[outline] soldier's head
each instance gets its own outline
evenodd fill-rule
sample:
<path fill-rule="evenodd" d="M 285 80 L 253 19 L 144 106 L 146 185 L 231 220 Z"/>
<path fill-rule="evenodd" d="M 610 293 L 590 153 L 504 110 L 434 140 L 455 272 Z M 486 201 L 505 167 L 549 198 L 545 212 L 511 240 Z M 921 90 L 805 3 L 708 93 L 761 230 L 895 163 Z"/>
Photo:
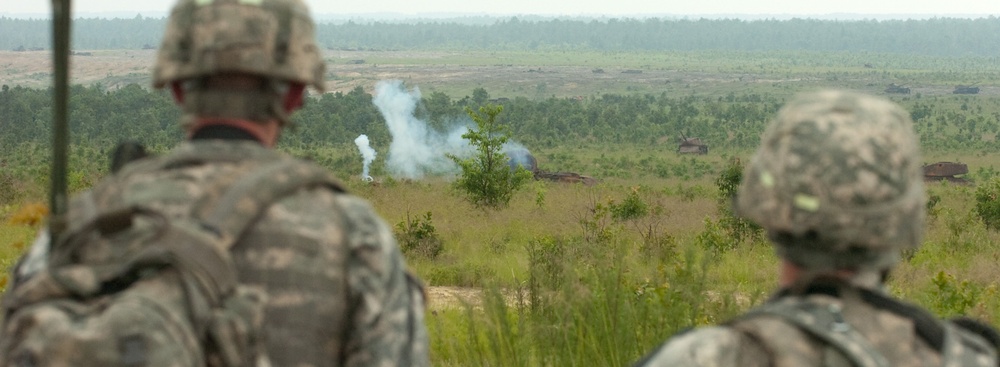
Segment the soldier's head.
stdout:
<path fill-rule="evenodd" d="M 315 42 L 314 25 L 306 5 L 300 0 L 180 0 L 172 10 L 153 72 L 153 84 L 155 88 L 169 87 L 191 121 L 191 117 L 210 117 L 239 119 L 261 122 L 276 121 L 281 125 L 287 124 L 290 113 L 301 106 L 305 86 L 311 86 L 322 92 L 324 88 L 324 65 Z"/>
<path fill-rule="evenodd" d="M 899 261 L 901 250 L 916 248 L 921 242 L 925 213 L 925 200 L 918 141 L 908 113 L 897 105 L 884 99 L 842 91 L 822 91 L 799 96 L 782 108 L 763 136 L 760 147 L 746 168 L 735 204 L 737 213 L 761 225 L 766 231 L 783 259 L 810 271 L 837 270 L 886 271 Z"/>

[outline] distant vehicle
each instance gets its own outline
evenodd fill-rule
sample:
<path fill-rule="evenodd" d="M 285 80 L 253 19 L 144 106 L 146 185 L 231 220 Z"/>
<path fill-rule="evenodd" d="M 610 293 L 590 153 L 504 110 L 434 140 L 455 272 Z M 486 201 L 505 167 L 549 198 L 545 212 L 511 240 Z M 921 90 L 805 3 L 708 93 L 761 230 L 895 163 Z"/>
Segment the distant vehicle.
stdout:
<path fill-rule="evenodd" d="M 958 85 L 960 86 L 956 86 L 955 91 L 954 89 L 953 94 L 978 94 L 981 88 L 972 86 Z"/>
<path fill-rule="evenodd" d="M 892 83 L 885 89 L 885 93 L 894 94 L 910 94 L 910 88 L 901 86 L 896 84 Z"/>
<path fill-rule="evenodd" d="M 699 154 L 703 155 L 708 153 L 709 148 L 707 144 L 703 143 L 700 138 L 688 138 L 682 135 L 681 141 L 676 151 L 681 154 Z"/>
<path fill-rule="evenodd" d="M 968 167 L 966 164 L 957 162 L 938 162 L 922 166 L 923 168 L 924 180 L 930 182 L 938 182 L 943 180 L 955 183 L 965 184 L 969 182 L 968 180 L 963 177 L 956 177 L 968 173 Z"/>
<path fill-rule="evenodd" d="M 532 172 L 535 180 L 544 180 L 562 183 L 577 183 L 589 186 L 594 185 L 599 181 L 592 177 L 573 172 L 549 172 L 539 168 L 535 157 L 525 148 L 510 149 L 505 152 L 509 158 L 508 164 L 512 170 L 520 166 Z"/>

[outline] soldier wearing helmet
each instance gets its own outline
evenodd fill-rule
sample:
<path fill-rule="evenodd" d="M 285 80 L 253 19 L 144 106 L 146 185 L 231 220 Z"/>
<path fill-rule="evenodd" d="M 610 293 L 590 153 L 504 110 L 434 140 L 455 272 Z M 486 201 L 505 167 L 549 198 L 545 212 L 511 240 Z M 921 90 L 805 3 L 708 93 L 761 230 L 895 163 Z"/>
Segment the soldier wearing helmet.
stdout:
<path fill-rule="evenodd" d="M 780 258 L 779 290 L 768 302 L 725 324 L 686 331 L 672 338 L 637 364 L 643 366 L 997 366 L 996 332 L 970 319 L 941 321 L 926 311 L 888 296 L 882 284 L 900 257 L 900 251 L 920 245 L 925 215 L 925 201 L 918 142 L 908 113 L 888 100 L 842 91 L 822 91 L 799 96 L 784 107 L 765 132 L 760 147 L 746 169 L 735 203 L 736 212 L 764 227 Z"/>
<path fill-rule="evenodd" d="M 233 254 L 241 282 L 264 287 L 270 296 L 264 320 L 267 352 L 274 366 L 419 366 L 429 364 L 427 335 L 423 319 L 423 287 L 408 272 L 389 227 L 366 202 L 354 196 L 317 188 L 304 190 L 273 205 L 234 248 Z M 278 154 L 271 149 L 290 120 L 289 116 L 303 104 L 305 87 L 324 91 L 324 64 L 314 39 L 314 25 L 306 5 L 300 0 L 180 0 L 172 10 L 153 72 L 153 87 L 169 89 L 184 112 L 183 123 L 189 139 L 167 156 L 182 156 L 207 162 L 170 169 L 183 170 L 194 181 L 189 190 L 197 191 L 197 182 L 225 181 L 227 176 L 252 169 L 256 158 Z M 179 174 L 125 167 L 122 181 L 127 185 Z M 177 206 L 177 202 L 159 202 L 152 205 Z"/>
<path fill-rule="evenodd" d="M 260 290 L 264 297 L 262 317 L 253 317 L 254 325 L 263 324 L 263 337 L 243 342 L 254 346 L 263 338 L 264 358 L 253 357 L 254 351 L 216 346 L 234 360 L 268 360 L 275 366 L 425 366 L 429 364 L 427 332 L 423 320 L 424 297 L 421 283 L 408 272 L 391 230 L 366 201 L 343 192 L 325 169 L 271 149 L 288 123 L 290 115 L 303 104 L 306 86 L 324 90 L 324 65 L 314 40 L 314 25 L 303 0 L 180 0 L 172 10 L 153 72 L 154 87 L 169 88 L 184 114 L 183 123 L 187 137 L 177 148 L 158 156 L 135 155 L 136 161 L 115 163 L 115 172 L 71 205 L 70 218 L 85 217 L 87 211 L 120 207 L 139 207 L 174 217 L 202 219 L 222 208 L 254 213 L 252 224 L 238 235 L 230 253 L 240 285 Z M 211 204 L 228 192 L 250 191 L 245 186 L 271 186 L 293 188 L 278 195 L 276 201 L 258 202 L 242 197 L 235 203 Z M 37 242 L 16 272 L 16 279 L 26 279 L 46 268 L 48 241 Z M 219 325 L 217 330 L 229 330 L 227 337 L 243 335 L 235 323 Z M 239 316 L 256 315 L 247 306 Z M 288 184 L 288 180 L 299 180 L 310 185 Z M 205 365 L 223 365 L 214 359 Z"/>

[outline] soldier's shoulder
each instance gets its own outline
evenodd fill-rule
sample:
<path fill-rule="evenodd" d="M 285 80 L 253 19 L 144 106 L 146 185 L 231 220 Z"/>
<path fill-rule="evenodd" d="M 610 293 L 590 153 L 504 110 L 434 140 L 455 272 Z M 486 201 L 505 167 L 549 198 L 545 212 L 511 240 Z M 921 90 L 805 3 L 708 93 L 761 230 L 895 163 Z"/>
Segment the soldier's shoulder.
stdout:
<path fill-rule="evenodd" d="M 694 329 L 673 337 L 637 365 L 645 367 L 660 366 L 722 367 L 731 366 L 748 366 L 753 364 L 741 357 L 741 350 L 745 350 L 744 345 L 749 342 L 745 335 L 731 328 L 723 326 L 712 326 Z"/>

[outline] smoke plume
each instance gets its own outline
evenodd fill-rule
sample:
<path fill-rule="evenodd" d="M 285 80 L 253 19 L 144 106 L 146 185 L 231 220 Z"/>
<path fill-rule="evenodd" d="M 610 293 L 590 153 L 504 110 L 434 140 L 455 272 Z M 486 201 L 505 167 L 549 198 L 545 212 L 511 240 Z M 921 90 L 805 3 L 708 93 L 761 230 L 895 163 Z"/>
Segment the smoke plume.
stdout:
<path fill-rule="evenodd" d="M 380 81 L 376 86 L 373 101 L 385 120 L 392 138 L 386 163 L 387 169 L 392 176 L 397 178 L 420 179 L 429 175 L 441 175 L 456 174 L 460 172 L 459 168 L 446 154 L 465 158 L 475 154 L 475 150 L 462 137 L 474 123 L 466 116 L 449 131 L 445 132 L 437 131 L 424 122 L 415 117 L 414 113 L 421 99 L 420 91 L 416 88 L 406 89 L 401 81 Z M 510 165 L 513 169 L 519 164 L 530 170 L 534 169 L 534 159 L 527 160 L 530 155 L 524 145 L 509 140 L 503 149 L 511 159 Z"/>
<path fill-rule="evenodd" d="M 370 145 L 367 135 L 362 134 L 353 141 L 356 143 L 363 158 L 363 171 L 361 177 L 363 181 L 371 181 L 373 180 L 369 173 L 370 164 L 373 162 L 377 154 L 375 150 Z"/>
<path fill-rule="evenodd" d="M 406 91 L 401 81 L 382 81 L 377 84 L 373 101 L 385 119 L 392 139 L 389 148 L 387 162 L 387 169 L 392 176 L 398 178 L 419 179 L 429 175 L 458 173 L 458 167 L 446 155 L 466 156 L 472 151 L 467 142 L 460 137 L 469 129 L 465 125 L 459 126 L 449 132 L 440 132 L 432 128 L 425 122 L 413 116 L 421 97 L 419 89 L 415 88 Z"/>

